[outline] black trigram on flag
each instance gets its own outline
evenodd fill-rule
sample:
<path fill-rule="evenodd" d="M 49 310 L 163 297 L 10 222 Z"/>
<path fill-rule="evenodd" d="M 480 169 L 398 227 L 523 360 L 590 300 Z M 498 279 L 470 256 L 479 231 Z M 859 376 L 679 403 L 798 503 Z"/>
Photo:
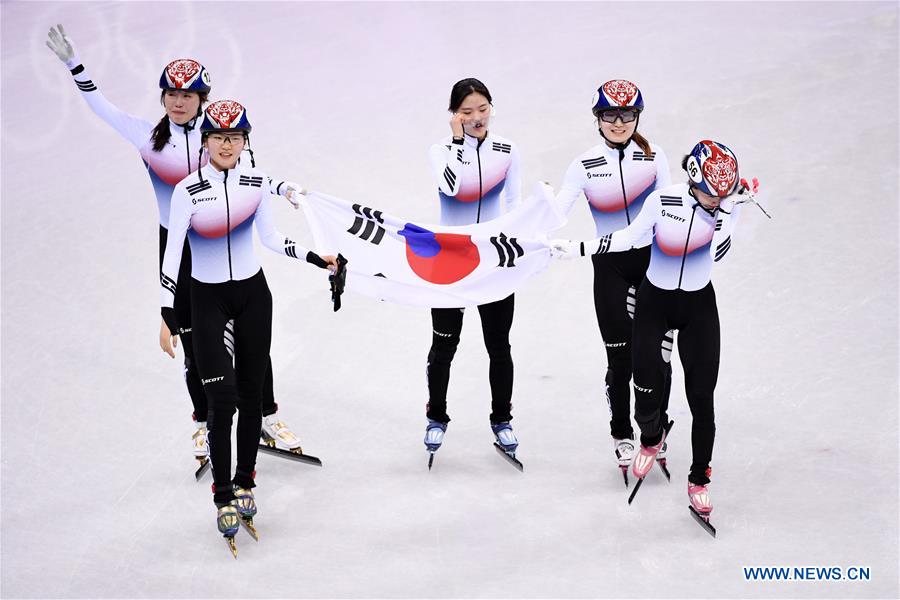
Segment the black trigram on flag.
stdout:
<path fill-rule="evenodd" d="M 383 221 L 382 212 L 368 207 L 364 207 L 358 204 L 353 204 L 352 207 L 356 215 L 354 222 L 347 232 L 364 240 L 376 245 L 380 244 L 386 230 L 382 226 Z M 374 237 L 371 235 L 375 231 Z"/>
<path fill-rule="evenodd" d="M 497 267 L 515 267 L 515 259 L 520 258 L 524 255 L 524 251 L 517 242 L 516 238 L 509 238 L 501 232 L 498 236 L 489 238 L 497 252 L 499 260 Z"/>

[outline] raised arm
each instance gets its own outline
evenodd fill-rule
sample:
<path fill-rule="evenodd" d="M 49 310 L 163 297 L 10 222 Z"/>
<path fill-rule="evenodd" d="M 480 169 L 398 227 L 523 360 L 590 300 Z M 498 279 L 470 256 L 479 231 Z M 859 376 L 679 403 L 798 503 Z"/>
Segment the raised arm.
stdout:
<path fill-rule="evenodd" d="M 133 145 L 138 148 L 144 145 L 149 138 L 153 128 L 151 123 L 122 111 L 106 99 L 101 93 L 78 58 L 70 41 L 67 37 L 62 26 L 58 24 L 57 28 L 51 28 L 48 37 L 47 45 L 69 69 L 78 88 L 91 110 L 108 124 Z"/>

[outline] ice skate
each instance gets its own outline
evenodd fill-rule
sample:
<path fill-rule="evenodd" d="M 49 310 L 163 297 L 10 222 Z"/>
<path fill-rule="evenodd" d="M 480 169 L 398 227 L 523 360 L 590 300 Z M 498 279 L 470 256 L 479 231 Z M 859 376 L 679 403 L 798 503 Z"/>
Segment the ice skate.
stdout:
<path fill-rule="evenodd" d="M 619 467 L 622 473 L 625 485 L 629 487 L 628 472 L 634 458 L 635 448 L 635 444 L 634 440 L 629 438 L 621 439 L 613 438 L 614 450 Z"/>
<path fill-rule="evenodd" d="M 277 413 L 271 415 L 263 417 L 261 432 L 261 437 L 264 443 L 273 448 L 279 443 L 288 450 L 302 455 L 302 448 L 299 440 L 286 424 L 277 417 Z"/>
<path fill-rule="evenodd" d="M 198 467 L 195 473 L 195 479 L 199 481 L 202 477 L 209 466 L 209 452 L 207 442 L 207 433 L 206 422 L 199 422 L 195 421 L 196 430 L 192 436 L 193 455 L 198 462 Z"/>
<path fill-rule="evenodd" d="M 237 549 L 234 538 L 239 529 L 241 520 L 237 508 L 231 503 L 218 508 L 217 515 L 217 525 L 219 532 L 223 535 L 230 550 L 234 557 L 237 558 Z"/>
<path fill-rule="evenodd" d="M 675 421 L 669 421 L 663 429 L 660 441 L 654 446 L 648 447 L 641 444 L 639 452 L 635 456 L 632 466 L 632 472 L 637 481 L 631 493 L 628 498 L 628 504 L 632 503 L 646 476 L 652 468 L 660 452 L 665 446 L 667 437 Z M 667 470 L 665 475 L 669 476 Z"/>
<path fill-rule="evenodd" d="M 665 444 L 665 439 L 667 435 L 667 429 L 664 428 L 660 441 L 655 445 L 649 447 L 641 444 L 640 449 L 634 459 L 632 466 L 632 472 L 635 478 L 642 479 L 648 474 L 657 458 L 659 453 Z"/>
<path fill-rule="evenodd" d="M 495 441 L 494 446 L 508 462 L 521 471 L 525 470 L 522 464 L 516 457 L 516 451 L 518 446 L 518 442 L 510 423 L 506 422 L 492 423 L 491 428 L 495 436 Z"/>
<path fill-rule="evenodd" d="M 671 476 L 668 470 L 667 465 L 666 455 L 667 449 L 667 442 L 664 442 L 661 448 L 656 457 L 656 461 L 667 480 L 671 480 Z"/>
<path fill-rule="evenodd" d="M 322 467 L 322 461 L 318 457 L 306 454 L 302 450 L 299 439 L 284 422 L 279 419 L 277 413 L 263 417 L 260 436 L 262 441 L 259 445 L 259 450 L 265 453 L 313 466 Z"/>
<path fill-rule="evenodd" d="M 234 491 L 235 499 L 232 504 L 236 509 L 240 518 L 241 524 L 257 542 L 259 539 L 258 533 L 253 523 L 253 519 L 257 512 L 257 508 L 252 490 L 236 487 Z"/>
<path fill-rule="evenodd" d="M 688 481 L 688 492 L 690 503 L 689 508 L 693 517 L 712 537 L 716 537 L 716 529 L 709 521 L 713 507 L 710 498 L 707 485 L 698 485 Z"/>
<path fill-rule="evenodd" d="M 429 454 L 428 468 L 431 469 L 433 464 L 435 452 L 441 447 L 448 423 L 443 423 L 429 419 L 425 434 L 424 443 Z"/>

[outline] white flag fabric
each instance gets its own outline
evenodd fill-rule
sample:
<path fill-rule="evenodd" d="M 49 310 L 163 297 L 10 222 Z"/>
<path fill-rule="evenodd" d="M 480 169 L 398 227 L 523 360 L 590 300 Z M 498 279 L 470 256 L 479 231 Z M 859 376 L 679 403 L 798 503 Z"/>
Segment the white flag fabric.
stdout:
<path fill-rule="evenodd" d="M 411 222 L 362 203 L 352 203 L 317 192 L 309 193 L 302 204 L 320 254 L 343 254 L 348 260 L 346 290 L 389 302 L 420 307 L 451 308 L 479 305 L 507 298 L 527 280 L 544 270 L 551 259 L 545 234 L 562 226 L 566 220 L 554 207 L 552 187 L 538 183 L 533 195 L 516 209 L 491 221 L 464 226 L 440 226 Z"/>

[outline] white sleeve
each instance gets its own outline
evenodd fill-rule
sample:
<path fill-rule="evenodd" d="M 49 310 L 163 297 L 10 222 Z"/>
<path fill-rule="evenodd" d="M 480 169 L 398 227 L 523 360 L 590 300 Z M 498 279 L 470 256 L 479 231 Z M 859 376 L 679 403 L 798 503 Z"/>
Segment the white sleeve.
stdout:
<path fill-rule="evenodd" d="M 671 185 L 671 178 L 667 156 L 661 148 L 657 148 L 656 151 L 655 163 L 657 168 L 655 191 Z"/>
<path fill-rule="evenodd" d="M 718 211 L 715 231 L 713 237 L 710 249 L 714 262 L 718 262 L 722 260 L 731 248 L 732 242 L 732 235 L 743 205 L 739 204 L 731 206 L 730 214 L 722 211 Z"/>
<path fill-rule="evenodd" d="M 511 152 L 511 162 L 506 174 L 505 183 L 502 191 L 504 199 L 505 211 L 510 212 L 520 205 L 521 201 L 521 157 L 517 146 L 513 145 Z"/>
<path fill-rule="evenodd" d="M 561 187 L 555 199 L 555 205 L 562 215 L 568 215 L 577 199 L 582 195 L 585 174 L 584 165 L 577 159 L 572 162 L 567 170 Z"/>
<path fill-rule="evenodd" d="M 301 260 L 308 261 L 308 249 L 298 244 L 277 230 L 274 225 L 270 203 L 272 196 L 264 193 L 257 208 L 254 221 L 259 238 L 262 244 L 273 252 Z"/>
<path fill-rule="evenodd" d="M 440 191 L 449 196 L 456 196 L 460 189 L 461 184 L 463 145 L 451 143 L 449 148 L 443 144 L 433 144 L 429 152 L 429 157 L 433 174 L 438 184 Z"/>
<path fill-rule="evenodd" d="M 172 196 L 170 209 L 168 235 L 160 277 L 161 289 L 161 307 L 173 308 L 185 237 L 189 228 L 192 214 L 192 205 L 184 187 L 177 186 Z"/>
<path fill-rule="evenodd" d="M 609 252 L 618 252 L 630 250 L 637 243 L 652 229 L 660 212 L 661 208 L 659 197 L 659 192 L 653 192 L 647 199 L 637 218 L 627 227 L 604 236 L 581 244 L 581 253 L 584 257 L 589 254 L 601 254 Z"/>
<path fill-rule="evenodd" d="M 269 189 L 272 195 L 284 196 L 287 192 L 288 186 L 295 185 L 298 185 L 286 180 L 281 180 L 268 177 Z"/>
<path fill-rule="evenodd" d="M 80 64 L 71 70 L 75 82 L 86 102 L 93 112 L 102 119 L 133 145 L 138 148 L 142 147 L 149 139 L 154 126 L 150 123 L 144 120 L 126 113 L 115 106 L 104 97 L 90 78 L 83 66 Z"/>

